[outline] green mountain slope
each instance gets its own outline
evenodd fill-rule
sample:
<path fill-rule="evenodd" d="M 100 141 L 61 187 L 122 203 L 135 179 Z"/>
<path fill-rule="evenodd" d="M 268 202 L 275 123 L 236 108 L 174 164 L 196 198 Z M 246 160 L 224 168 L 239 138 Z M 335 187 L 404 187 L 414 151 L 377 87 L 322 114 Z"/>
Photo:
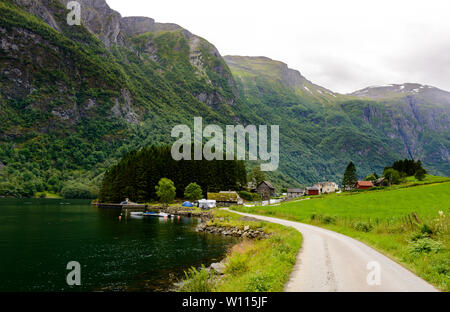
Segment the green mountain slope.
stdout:
<path fill-rule="evenodd" d="M 339 179 L 347 161 L 353 160 L 359 169 L 359 174 L 363 175 L 372 171 L 380 171 L 394 159 L 405 158 L 422 159 L 427 167 L 435 174 L 448 175 L 449 171 L 449 124 L 450 93 L 434 88 L 411 84 L 399 89 L 404 91 L 396 95 L 389 90 L 381 90 L 377 96 L 368 96 L 375 88 L 360 91 L 350 95 L 339 95 L 310 82 L 297 71 L 289 69 L 286 64 L 263 57 L 226 56 L 225 59 L 230 67 L 237 82 L 242 96 L 246 98 L 247 107 L 243 108 L 251 117 L 251 112 L 257 112 L 253 119 L 280 124 L 283 135 L 282 144 L 282 169 L 299 181 L 312 182 L 322 179 Z"/>
<path fill-rule="evenodd" d="M 333 93 L 306 80 L 299 72 L 287 68 L 286 64 L 266 58 L 234 57 L 224 57 L 231 68 L 242 94 L 246 101 L 242 108 L 243 113 L 249 115 L 252 121 L 280 125 L 281 139 L 281 170 L 288 173 L 291 177 L 305 184 L 325 179 L 340 179 L 340 175 L 347 163 L 351 160 L 355 161 L 360 169 L 361 174 L 375 170 L 379 171 L 390 161 L 400 156 L 381 138 L 364 128 L 370 126 L 353 123 L 351 116 L 343 107 L 350 104 L 345 97 Z"/>
<path fill-rule="evenodd" d="M 122 36 L 123 44 L 112 43 L 107 47 L 105 38 L 93 35 L 94 31 L 88 27 L 89 20 L 84 26 L 68 26 L 66 22 L 67 9 L 58 0 L 23 2 L 32 6 L 19 7 L 20 1 L 0 1 L 0 30 L 2 34 L 2 48 L 0 52 L 1 93 L 0 118 L 0 158 L 2 163 L 0 187 L 3 193 L 30 195 L 35 190 L 61 191 L 64 181 L 75 179 L 87 181 L 96 176 L 127 151 L 154 143 L 170 143 L 170 130 L 177 124 L 192 124 L 194 116 L 202 116 L 206 122 L 228 124 L 235 120 L 230 107 L 237 99 L 233 91 L 233 80 L 228 68 L 214 47 L 206 41 L 179 28 L 134 35 L 128 27 Z M 116 15 L 110 8 L 106 15 Z M 39 12 L 38 17 L 26 11 Z M 49 25 L 44 20 L 52 20 Z"/>

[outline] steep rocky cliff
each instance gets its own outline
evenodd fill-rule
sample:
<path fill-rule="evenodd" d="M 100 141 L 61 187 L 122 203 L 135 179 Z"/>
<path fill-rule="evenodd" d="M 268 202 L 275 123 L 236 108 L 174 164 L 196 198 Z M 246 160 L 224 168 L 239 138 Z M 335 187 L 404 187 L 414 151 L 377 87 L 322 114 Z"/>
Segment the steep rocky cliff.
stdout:
<path fill-rule="evenodd" d="M 374 86 L 354 92 L 350 95 L 363 99 L 372 99 L 380 103 L 383 109 L 368 105 L 364 111 L 364 120 L 390 138 L 401 142 L 401 152 L 409 158 L 424 160 L 428 165 L 444 174 L 448 174 L 450 158 L 450 93 L 431 86 L 411 83 Z"/>

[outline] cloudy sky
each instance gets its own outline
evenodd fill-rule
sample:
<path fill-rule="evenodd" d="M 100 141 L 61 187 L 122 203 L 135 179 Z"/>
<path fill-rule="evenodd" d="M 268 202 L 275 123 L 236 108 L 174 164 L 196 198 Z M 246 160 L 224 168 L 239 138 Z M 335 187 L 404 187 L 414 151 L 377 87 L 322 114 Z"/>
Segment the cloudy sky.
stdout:
<path fill-rule="evenodd" d="M 170 22 L 175 23 L 206 39 L 215 45 L 223 55 L 265 56 L 287 63 L 291 68 L 299 70 L 309 80 L 337 92 L 347 93 L 372 85 L 412 82 L 432 85 L 450 91 L 450 1 L 446 0 L 338 0 L 271 0 L 127 0 L 106 0 L 111 7 L 125 16 L 146 16 L 154 18 L 158 22 Z"/>

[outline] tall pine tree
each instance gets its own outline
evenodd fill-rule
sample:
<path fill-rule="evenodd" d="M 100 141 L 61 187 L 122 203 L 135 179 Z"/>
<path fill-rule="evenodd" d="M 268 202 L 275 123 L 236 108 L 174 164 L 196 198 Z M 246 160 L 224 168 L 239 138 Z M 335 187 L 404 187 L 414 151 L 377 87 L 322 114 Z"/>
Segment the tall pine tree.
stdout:
<path fill-rule="evenodd" d="M 356 168 L 353 162 L 350 162 L 347 167 L 345 171 L 343 179 L 342 184 L 344 190 L 352 189 L 355 185 L 357 182 L 357 177 Z"/>

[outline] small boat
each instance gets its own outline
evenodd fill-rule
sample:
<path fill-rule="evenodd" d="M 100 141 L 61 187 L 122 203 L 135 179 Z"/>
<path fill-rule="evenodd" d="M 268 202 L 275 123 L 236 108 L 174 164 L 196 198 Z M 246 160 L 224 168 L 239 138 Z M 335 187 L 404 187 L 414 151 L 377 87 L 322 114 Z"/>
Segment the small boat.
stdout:
<path fill-rule="evenodd" d="M 150 212 L 146 212 L 142 214 L 144 215 L 142 216 L 152 217 L 169 218 L 172 216 L 166 213 L 160 212 L 162 213 Z"/>
<path fill-rule="evenodd" d="M 142 212 L 130 212 L 130 215 L 133 216 L 143 216 L 144 213 Z"/>

